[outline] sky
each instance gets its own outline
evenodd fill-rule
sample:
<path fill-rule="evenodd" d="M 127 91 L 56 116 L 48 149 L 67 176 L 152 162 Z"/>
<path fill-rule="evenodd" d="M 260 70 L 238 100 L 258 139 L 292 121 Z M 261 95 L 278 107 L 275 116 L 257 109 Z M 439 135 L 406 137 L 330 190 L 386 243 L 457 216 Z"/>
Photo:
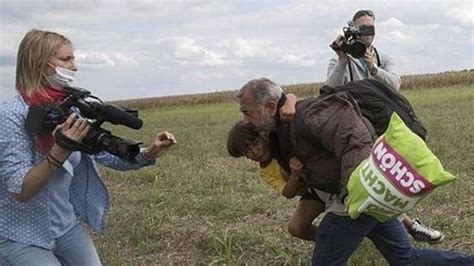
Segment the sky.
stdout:
<path fill-rule="evenodd" d="M 74 0 L 69 1 L 51 0 L 32 1 L 22 0 L 0 0 L 0 99 L 17 94 L 14 88 L 16 55 L 19 43 L 25 34 L 33 28 L 58 32 L 64 35 L 73 42 L 78 70 L 74 85 L 90 90 L 95 95 L 105 100 L 113 100 L 189 94 L 238 89 L 253 78 L 267 77 L 280 84 L 321 82 L 325 80 L 328 60 L 335 55 L 329 46 L 358 9 L 371 9 L 375 13 L 376 31 L 375 45 L 380 52 L 392 56 L 396 63 L 396 70 L 401 74 L 433 73 L 474 68 L 474 0 L 456 0 L 420 1 L 412 0 L 384 1 L 340 0 L 286 1 L 210 1 L 148 1 Z"/>

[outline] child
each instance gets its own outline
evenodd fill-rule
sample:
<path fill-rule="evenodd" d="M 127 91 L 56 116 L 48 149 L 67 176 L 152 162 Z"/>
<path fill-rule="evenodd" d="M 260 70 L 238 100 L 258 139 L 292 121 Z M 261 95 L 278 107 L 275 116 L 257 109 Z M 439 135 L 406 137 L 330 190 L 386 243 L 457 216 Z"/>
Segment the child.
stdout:
<path fill-rule="evenodd" d="M 315 241 L 317 227 L 312 224 L 313 220 L 324 211 L 325 204 L 313 193 L 302 190 L 299 179 L 303 165 L 298 159 L 294 157 L 290 159 L 289 165 L 291 170 L 290 175 L 285 171 L 271 155 L 271 151 L 269 143 L 263 138 L 259 136 L 256 130 L 249 124 L 244 124 L 241 120 L 230 131 L 228 137 L 227 148 L 230 155 L 234 157 L 239 157 L 244 156 L 254 161 L 259 162 L 261 168 L 260 175 L 264 181 L 275 189 L 287 198 L 292 198 L 301 192 L 301 199 L 295 211 L 292 215 L 288 224 L 288 232 L 292 235 L 301 239 Z"/>

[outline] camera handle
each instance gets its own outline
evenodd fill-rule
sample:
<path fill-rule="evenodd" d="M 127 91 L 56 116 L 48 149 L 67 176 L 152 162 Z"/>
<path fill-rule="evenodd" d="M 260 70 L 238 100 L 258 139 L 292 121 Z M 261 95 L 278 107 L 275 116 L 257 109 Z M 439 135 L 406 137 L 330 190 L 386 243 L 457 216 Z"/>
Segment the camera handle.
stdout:
<path fill-rule="evenodd" d="M 55 134 L 55 140 L 56 144 L 57 144 L 64 149 L 71 151 L 80 151 L 84 152 L 88 154 L 95 154 L 99 152 L 100 151 L 95 150 L 94 148 L 79 142 L 73 140 L 67 137 L 59 131 L 58 130 Z"/>

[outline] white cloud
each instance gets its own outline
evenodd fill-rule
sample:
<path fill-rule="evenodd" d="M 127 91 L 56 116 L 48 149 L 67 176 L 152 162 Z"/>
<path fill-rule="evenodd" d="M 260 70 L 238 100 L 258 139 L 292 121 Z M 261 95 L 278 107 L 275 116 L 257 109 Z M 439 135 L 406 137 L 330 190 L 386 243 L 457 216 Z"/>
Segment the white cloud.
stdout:
<path fill-rule="evenodd" d="M 303 54 L 299 55 L 291 54 L 286 54 L 278 61 L 287 64 L 298 66 L 314 66 L 316 62 L 315 61 L 315 60 Z"/>
<path fill-rule="evenodd" d="M 226 73 L 220 72 L 209 72 L 201 71 L 197 71 L 190 74 L 181 74 L 179 78 L 182 81 L 187 81 L 191 80 L 200 82 L 205 81 L 216 79 L 225 79 L 226 77 Z"/>
<path fill-rule="evenodd" d="M 466 5 L 454 7 L 449 8 L 446 13 L 446 16 L 454 20 L 463 26 L 470 28 L 471 28 L 471 32 L 474 24 L 474 13 L 473 2 L 471 2 L 471 5 Z"/>
<path fill-rule="evenodd" d="M 94 52 L 84 52 L 80 50 L 76 50 L 78 51 L 75 51 L 75 55 L 78 65 L 80 66 L 96 68 L 107 68 L 114 67 L 117 65 L 116 64 L 112 58 L 108 55 L 104 53 Z"/>
<path fill-rule="evenodd" d="M 399 65 L 407 64 L 411 62 L 410 58 L 406 56 L 402 55 L 400 57 L 399 55 L 396 59 L 396 63 Z"/>
<path fill-rule="evenodd" d="M 269 43 L 268 41 L 250 40 L 242 38 L 234 38 L 236 39 L 228 40 L 224 41 L 223 44 L 229 51 L 233 56 L 239 59 L 249 59 L 263 57 L 267 56 L 268 50 L 264 49 Z"/>
<path fill-rule="evenodd" d="M 395 30 L 390 32 L 387 34 L 383 34 L 381 38 L 382 38 L 389 41 L 389 42 L 402 43 L 406 43 L 415 40 L 413 36 L 407 33 L 405 33 L 399 30 Z M 380 35 L 381 34 L 377 35 L 380 36 Z"/>
<path fill-rule="evenodd" d="M 232 57 L 242 62 L 248 60 L 256 60 L 271 63 L 281 63 L 294 66 L 309 66 L 315 64 L 311 51 L 289 47 L 283 43 L 276 40 L 264 39 L 247 39 L 239 37 L 231 40 L 224 40 L 221 45 L 227 49 Z"/>
<path fill-rule="evenodd" d="M 127 65 L 129 66 L 133 66 L 137 64 L 136 60 L 132 57 L 121 53 L 115 53 L 114 56 L 117 61 L 121 64 Z"/>
<path fill-rule="evenodd" d="M 404 26 L 404 23 L 398 19 L 394 17 L 391 17 L 385 21 L 380 22 L 380 25 L 383 26 L 399 27 Z"/>
<path fill-rule="evenodd" d="M 178 61 L 186 63 L 195 63 L 199 65 L 206 65 L 210 66 L 225 65 L 229 63 L 229 62 L 225 60 L 224 56 L 213 51 L 200 46 L 196 44 L 195 40 L 188 38 L 180 38 L 176 40 L 175 45 L 173 53 L 173 57 Z"/>

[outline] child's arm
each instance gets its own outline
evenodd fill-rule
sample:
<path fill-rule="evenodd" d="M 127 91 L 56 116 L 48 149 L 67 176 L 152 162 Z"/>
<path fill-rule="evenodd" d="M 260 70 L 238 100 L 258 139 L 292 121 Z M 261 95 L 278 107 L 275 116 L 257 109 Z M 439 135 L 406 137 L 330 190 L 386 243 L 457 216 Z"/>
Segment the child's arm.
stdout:
<path fill-rule="evenodd" d="M 283 188 L 282 195 L 286 197 L 287 198 L 292 198 L 296 195 L 300 188 L 299 185 L 299 177 L 303 168 L 303 164 L 296 157 L 292 157 L 290 160 L 289 164 L 291 171 L 291 173 L 287 183 L 285 187 Z"/>
<path fill-rule="evenodd" d="M 286 94 L 286 99 L 284 103 L 280 108 L 279 110 L 280 120 L 284 122 L 288 122 L 291 121 L 296 111 L 295 105 L 296 106 L 297 99 L 295 95 L 290 93 L 291 94 Z"/>

